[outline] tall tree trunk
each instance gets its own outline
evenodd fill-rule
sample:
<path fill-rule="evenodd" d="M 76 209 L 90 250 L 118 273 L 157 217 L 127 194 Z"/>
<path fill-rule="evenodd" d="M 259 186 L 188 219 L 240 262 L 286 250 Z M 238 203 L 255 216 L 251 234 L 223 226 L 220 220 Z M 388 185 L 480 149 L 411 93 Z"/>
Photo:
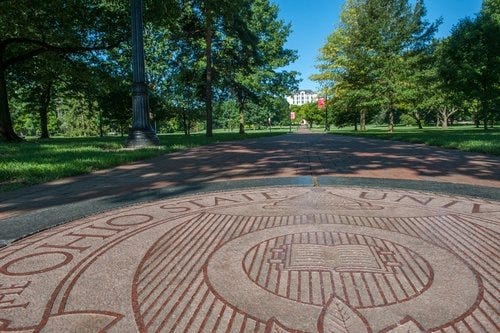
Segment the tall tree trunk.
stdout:
<path fill-rule="evenodd" d="M 102 110 L 99 110 L 99 135 L 101 138 L 104 137 L 103 121 L 102 116 Z"/>
<path fill-rule="evenodd" d="M 212 131 L 213 124 L 212 123 L 212 115 L 213 111 L 212 102 L 212 51 L 212 19 L 211 14 L 209 9 L 205 9 L 205 49 L 206 67 L 205 90 L 206 121 L 206 136 L 211 138 L 213 134 Z"/>
<path fill-rule="evenodd" d="M 460 110 L 458 108 L 453 106 L 451 107 L 444 106 L 440 111 L 441 116 L 442 120 L 442 127 L 444 128 L 448 128 L 449 123 L 450 125 L 450 120 L 453 115 Z"/>
<path fill-rule="evenodd" d="M 244 113 L 242 109 L 240 109 L 239 114 L 239 134 L 244 135 L 245 133 Z"/>
<path fill-rule="evenodd" d="M 50 104 L 52 87 L 52 81 L 50 81 L 42 87 L 42 91 L 40 105 L 40 118 L 41 134 L 40 138 L 45 139 L 49 139 L 48 122 L 48 109 Z"/>
<path fill-rule="evenodd" d="M 362 109 L 360 113 L 360 130 L 362 131 L 366 131 L 366 110 Z"/>
<path fill-rule="evenodd" d="M 240 95 L 242 94 L 237 94 L 238 103 L 239 113 L 239 134 L 244 135 L 245 133 L 245 128 L 244 109 L 244 101 L 242 96 Z"/>
<path fill-rule="evenodd" d="M 98 110 L 98 121 L 99 133 L 99 137 L 104 137 L 103 119 L 102 110 L 100 107 Z M 91 101 L 89 101 L 89 107 L 91 115 L 93 113 L 93 109 L 94 103 Z"/>
<path fill-rule="evenodd" d="M 389 112 L 389 126 L 388 131 L 392 133 L 394 130 L 394 112 L 392 108 L 391 108 Z"/>
<path fill-rule="evenodd" d="M 186 136 L 189 135 L 189 131 L 188 126 L 187 116 L 185 111 L 183 111 L 183 115 L 182 116 L 183 122 L 184 132 Z"/>
<path fill-rule="evenodd" d="M 448 128 L 448 124 L 449 120 L 448 119 L 448 115 L 445 113 L 444 112 L 442 119 L 442 127 L 444 128 Z"/>
<path fill-rule="evenodd" d="M 484 130 L 487 130 L 488 128 L 488 111 L 487 102 L 483 101 L 481 103 L 482 114 L 483 116 L 483 124 Z"/>
<path fill-rule="evenodd" d="M 419 112 L 417 111 L 413 111 L 412 113 L 415 120 L 419 129 L 423 129 L 423 128 Z"/>
<path fill-rule="evenodd" d="M 441 114 L 442 126 L 443 128 L 447 128 L 448 126 L 448 111 L 447 107 L 445 107 L 441 110 Z"/>
<path fill-rule="evenodd" d="M 10 142 L 22 141 L 22 139 L 14 132 L 11 118 L 8 100 L 7 88 L 6 75 L 6 71 L 5 67 L 0 64 L 0 141 L 4 140 Z"/>

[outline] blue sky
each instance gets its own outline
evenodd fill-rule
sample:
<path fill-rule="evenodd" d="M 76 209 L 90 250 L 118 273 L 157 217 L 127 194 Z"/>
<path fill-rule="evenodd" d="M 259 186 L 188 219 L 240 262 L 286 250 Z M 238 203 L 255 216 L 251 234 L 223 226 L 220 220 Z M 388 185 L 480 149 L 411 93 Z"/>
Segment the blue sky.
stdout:
<path fill-rule="evenodd" d="M 286 47 L 298 51 L 299 59 L 293 64 L 285 68 L 289 70 L 295 70 L 301 73 L 302 80 L 299 85 L 300 89 L 308 89 L 317 90 L 317 84 L 307 78 L 316 71 L 314 65 L 320 49 L 326 41 L 327 37 L 338 24 L 339 16 L 344 0 L 273 0 L 280 8 L 280 18 L 291 23 L 293 31 L 289 37 Z M 444 37 L 449 35 L 452 27 L 461 19 L 468 16 L 473 17 L 481 8 L 482 0 L 425 0 L 427 11 L 427 18 L 431 23 L 442 16 L 443 20 L 436 37 Z"/>

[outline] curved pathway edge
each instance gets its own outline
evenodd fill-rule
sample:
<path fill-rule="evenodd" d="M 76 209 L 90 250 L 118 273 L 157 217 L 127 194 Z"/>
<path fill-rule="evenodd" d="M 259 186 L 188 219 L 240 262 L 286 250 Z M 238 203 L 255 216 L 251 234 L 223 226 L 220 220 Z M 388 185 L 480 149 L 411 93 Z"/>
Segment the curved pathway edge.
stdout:
<path fill-rule="evenodd" d="M 5 219 L 0 221 L 2 225 L 2 231 L 0 235 L 0 247 L 5 246 L 11 243 L 44 230 L 85 217 L 129 206 L 160 200 L 198 194 L 256 188 L 292 186 L 300 187 L 349 186 L 386 189 L 401 189 L 421 191 L 500 201 L 500 188 L 428 181 L 403 180 L 357 177 L 307 176 L 299 177 L 286 177 L 263 179 L 235 180 L 228 182 L 214 182 L 196 185 L 190 185 L 170 187 L 159 189 L 132 192 L 125 194 L 113 195 L 37 210 L 26 214 Z"/>

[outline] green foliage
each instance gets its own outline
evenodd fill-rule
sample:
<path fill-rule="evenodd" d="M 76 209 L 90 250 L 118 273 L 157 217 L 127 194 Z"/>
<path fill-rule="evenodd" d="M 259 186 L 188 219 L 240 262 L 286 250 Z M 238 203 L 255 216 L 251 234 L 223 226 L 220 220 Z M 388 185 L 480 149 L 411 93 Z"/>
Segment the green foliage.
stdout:
<path fill-rule="evenodd" d="M 472 103 L 476 100 L 479 104 L 479 113 L 486 130 L 488 122 L 498 114 L 500 102 L 500 7 L 499 1 L 484 1 L 482 11 L 473 19 L 467 18 L 460 21 L 453 29 L 451 36 L 444 41 L 439 56 L 439 74 L 444 82 L 443 87 L 445 92 L 457 94 L 458 91 L 461 95 L 463 103 Z"/>
<path fill-rule="evenodd" d="M 63 1 L 53 0 L 38 2 L 22 0 L 0 2 L 0 119 L 0 139 L 16 140 L 15 131 L 48 137 L 55 134 L 78 135 L 92 135 L 110 132 L 126 132 L 130 122 L 131 45 L 129 39 L 130 21 L 130 1 L 94 0 Z M 295 73 L 289 73 L 281 69 L 296 58 L 294 51 L 283 48 L 291 28 L 278 19 L 278 9 L 267 0 L 213 0 L 209 1 L 145 0 L 145 52 L 152 121 L 158 129 L 168 131 L 183 129 L 186 134 L 202 126 L 211 131 L 211 104 L 237 98 L 236 90 L 243 92 L 245 103 L 249 101 L 248 120 L 261 123 L 263 118 L 282 118 L 269 111 L 271 105 L 280 105 L 281 96 L 296 84 Z M 201 124 L 204 112 L 207 117 L 206 125 Z"/>
<path fill-rule="evenodd" d="M 296 53 L 283 47 L 290 32 L 290 26 L 278 19 L 278 7 L 267 0 L 258 0 L 251 3 L 246 24 L 247 31 L 244 38 L 239 38 L 233 34 L 225 34 L 220 37 L 218 54 L 215 59 L 217 74 L 219 78 L 220 89 L 236 100 L 239 113 L 239 121 L 240 133 L 244 133 L 245 120 L 259 124 L 268 119 L 272 115 L 265 106 L 278 96 L 282 96 L 296 88 L 296 73 L 280 69 L 293 61 L 297 58 Z"/>
<path fill-rule="evenodd" d="M 340 126 L 350 123 L 355 124 L 360 123 L 362 129 L 376 108 L 389 113 L 390 131 L 394 125 L 394 111 L 405 103 L 410 103 L 418 98 L 408 98 L 416 93 L 410 91 L 419 83 L 412 83 L 422 70 L 421 59 L 428 51 L 430 42 L 437 25 L 428 23 L 424 20 L 425 8 L 422 1 L 416 1 L 412 8 L 407 0 L 348 0 L 343 8 L 339 27 L 328 37 L 328 41 L 322 49 L 317 67 L 320 73 L 311 77 L 326 86 L 325 92 L 335 97 L 334 113 L 336 124 Z"/>
<path fill-rule="evenodd" d="M 31 71 L 20 70 L 25 73 L 25 77 L 30 77 L 32 83 L 36 81 L 32 92 L 36 91 L 36 85 L 42 85 L 45 91 L 40 108 L 42 127 L 42 136 L 46 136 L 46 126 L 45 122 L 47 107 L 50 101 L 51 81 L 54 77 L 54 70 L 59 74 L 60 66 L 54 65 L 54 60 L 60 61 L 59 57 L 67 57 L 73 60 L 84 53 L 101 51 L 118 45 L 128 37 L 128 24 L 127 5 L 121 2 L 102 0 L 83 1 L 77 0 L 56 0 L 35 2 L 26 0 L 0 2 L 0 30 L 3 34 L 0 38 L 0 138 L 7 140 L 16 140 L 17 136 L 13 130 L 10 115 L 8 89 L 7 80 L 15 76 L 12 71 L 18 71 L 20 67 L 29 67 Z M 31 60 L 32 64 L 28 65 Z"/>
<path fill-rule="evenodd" d="M 323 85 L 325 94 L 333 95 L 332 115 L 334 124 L 339 127 L 360 124 L 361 129 L 372 119 L 377 122 L 382 119 L 388 120 L 390 132 L 398 121 L 398 117 L 406 124 L 415 124 L 420 128 L 427 124 L 437 124 L 445 128 L 459 120 L 473 121 L 478 125 L 481 119 L 485 129 L 499 119 L 500 78 L 500 3 L 496 0 L 485 0 L 481 12 L 473 19 L 468 18 L 461 21 L 455 26 L 450 37 L 443 40 L 431 40 L 439 22 L 431 24 L 425 21 L 425 8 L 422 1 L 415 1 L 413 6 L 409 0 L 347 0 L 342 12 L 340 26 L 334 30 L 321 50 L 317 66 L 319 73 L 311 77 Z"/>
<path fill-rule="evenodd" d="M 303 119 L 307 121 L 311 127 L 317 125 L 324 124 L 325 120 L 325 109 L 319 109 L 316 103 L 307 103 L 297 107 L 299 108 L 296 114 L 296 119 L 300 120 Z"/>

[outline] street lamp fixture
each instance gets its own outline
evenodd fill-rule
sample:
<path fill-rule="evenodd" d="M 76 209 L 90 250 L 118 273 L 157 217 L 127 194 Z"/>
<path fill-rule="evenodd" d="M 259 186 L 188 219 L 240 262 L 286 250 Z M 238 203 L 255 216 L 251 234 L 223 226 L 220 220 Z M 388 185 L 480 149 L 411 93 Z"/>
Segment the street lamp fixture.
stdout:
<path fill-rule="evenodd" d="M 144 44 L 143 37 L 143 21 L 142 0 L 131 0 L 132 39 L 132 60 L 133 74 L 132 97 L 132 109 L 133 117 L 132 126 L 127 139 L 126 146 L 132 148 L 146 147 L 159 145 L 159 140 L 150 124 L 149 111 L 149 103 L 148 88 L 145 79 Z"/>

